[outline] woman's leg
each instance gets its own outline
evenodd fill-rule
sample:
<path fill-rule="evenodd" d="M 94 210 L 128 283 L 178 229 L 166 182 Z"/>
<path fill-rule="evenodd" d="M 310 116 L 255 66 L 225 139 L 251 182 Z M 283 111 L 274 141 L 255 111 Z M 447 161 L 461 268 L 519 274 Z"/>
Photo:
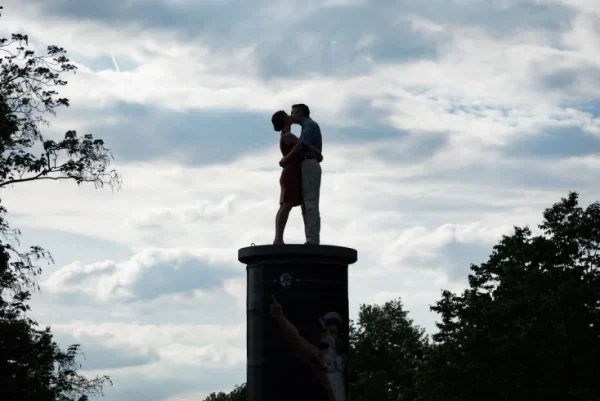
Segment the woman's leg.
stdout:
<path fill-rule="evenodd" d="M 283 237 L 286 225 L 288 220 L 289 214 L 293 206 L 291 203 L 283 203 L 280 207 L 278 212 L 277 212 L 275 224 L 276 226 L 276 230 L 274 244 L 284 244 Z"/>

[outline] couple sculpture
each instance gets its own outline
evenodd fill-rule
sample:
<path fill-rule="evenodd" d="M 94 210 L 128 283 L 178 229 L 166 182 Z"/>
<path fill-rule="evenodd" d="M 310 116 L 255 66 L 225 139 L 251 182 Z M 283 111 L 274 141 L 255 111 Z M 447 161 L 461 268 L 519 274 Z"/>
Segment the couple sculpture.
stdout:
<path fill-rule="evenodd" d="M 271 120 L 275 131 L 280 132 L 279 146 L 283 157 L 279 163 L 282 168 L 280 179 L 280 206 L 276 216 L 276 224 L 274 244 L 284 244 L 283 238 L 286 224 L 291 210 L 297 206 L 301 206 L 306 238 L 305 244 L 320 245 L 320 223 L 319 200 L 321 179 L 322 143 L 322 138 L 319 125 L 310 118 L 310 108 L 304 104 L 296 104 L 292 106 L 290 115 L 282 110 L 275 112 Z M 301 133 L 299 137 L 292 134 L 291 127 L 294 123 L 301 126 Z"/>

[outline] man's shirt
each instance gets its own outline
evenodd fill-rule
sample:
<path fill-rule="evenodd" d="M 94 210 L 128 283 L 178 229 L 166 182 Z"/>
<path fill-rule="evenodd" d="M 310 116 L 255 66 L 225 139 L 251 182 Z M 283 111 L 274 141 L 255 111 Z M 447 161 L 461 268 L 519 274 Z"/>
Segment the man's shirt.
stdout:
<path fill-rule="evenodd" d="M 300 142 L 306 145 L 311 145 L 316 148 L 322 151 L 322 137 L 319 125 L 313 120 L 309 118 L 305 118 L 302 124 L 301 134 L 299 138 Z M 303 157 L 318 157 L 308 146 L 303 146 Z"/>

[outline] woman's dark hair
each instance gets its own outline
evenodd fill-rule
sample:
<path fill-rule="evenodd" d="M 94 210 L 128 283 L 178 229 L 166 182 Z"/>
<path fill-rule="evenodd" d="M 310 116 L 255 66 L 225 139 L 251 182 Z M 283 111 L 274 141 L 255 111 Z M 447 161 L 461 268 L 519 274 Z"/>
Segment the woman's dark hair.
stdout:
<path fill-rule="evenodd" d="M 275 131 L 279 132 L 283 129 L 287 115 L 287 113 L 283 110 L 281 110 L 274 113 L 271 119 L 273 126 Z"/>

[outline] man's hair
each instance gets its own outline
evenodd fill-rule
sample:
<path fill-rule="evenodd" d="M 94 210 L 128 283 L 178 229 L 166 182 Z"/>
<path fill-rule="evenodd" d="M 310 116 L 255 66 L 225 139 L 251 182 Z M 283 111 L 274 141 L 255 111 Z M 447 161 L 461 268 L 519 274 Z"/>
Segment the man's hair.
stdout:
<path fill-rule="evenodd" d="M 280 132 L 282 131 L 285 122 L 285 118 L 287 114 L 284 110 L 279 110 L 273 114 L 271 120 L 275 131 Z"/>
<path fill-rule="evenodd" d="M 309 107 L 305 104 L 299 103 L 301 104 L 294 104 L 292 107 L 292 109 L 296 108 L 300 110 L 305 118 L 311 117 L 310 116 L 310 111 Z"/>

